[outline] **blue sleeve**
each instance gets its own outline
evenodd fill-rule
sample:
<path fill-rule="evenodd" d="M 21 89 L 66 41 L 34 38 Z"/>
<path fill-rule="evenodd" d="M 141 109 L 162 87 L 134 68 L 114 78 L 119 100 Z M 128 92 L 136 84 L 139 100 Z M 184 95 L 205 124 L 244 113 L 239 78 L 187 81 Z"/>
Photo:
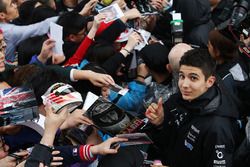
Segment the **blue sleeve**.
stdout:
<path fill-rule="evenodd" d="M 128 86 L 129 91 L 123 96 L 122 95 L 118 101 L 117 101 L 116 105 L 121 108 L 127 111 L 136 111 L 137 109 L 137 108 L 142 101 L 146 93 L 146 85 L 139 83 L 135 81 L 133 81 L 129 83 Z M 114 100 L 118 97 L 118 93 L 115 92 L 111 90 L 110 92 L 109 99 L 109 100 L 113 101 Z"/>
<path fill-rule="evenodd" d="M 40 66 L 44 66 L 46 64 L 43 64 L 40 60 L 39 61 L 37 57 L 39 56 L 35 55 L 33 56 L 32 57 L 29 63 L 30 64 L 36 64 Z"/>

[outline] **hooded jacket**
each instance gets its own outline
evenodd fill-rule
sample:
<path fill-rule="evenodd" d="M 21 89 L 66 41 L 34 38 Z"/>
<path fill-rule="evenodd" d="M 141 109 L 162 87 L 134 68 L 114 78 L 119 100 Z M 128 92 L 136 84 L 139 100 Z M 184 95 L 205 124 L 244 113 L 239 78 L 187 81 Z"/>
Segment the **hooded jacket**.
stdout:
<path fill-rule="evenodd" d="M 250 94 L 250 81 L 246 71 L 243 67 L 241 61 L 237 60 L 232 60 L 230 61 L 226 61 L 225 63 L 217 65 L 216 74 L 217 72 L 217 80 L 221 80 L 224 87 L 229 93 L 229 95 L 233 97 L 236 102 L 237 106 L 239 109 L 241 116 L 241 118 L 244 118 L 245 116 L 250 114 L 249 112 L 250 100 L 249 102 Z"/>
<path fill-rule="evenodd" d="M 230 167 L 232 166 L 232 157 L 238 142 L 237 143 L 238 131 L 238 127 L 235 120 L 238 118 L 238 113 L 234 105 L 220 90 L 217 86 L 213 86 L 205 93 L 196 99 L 190 102 L 182 99 L 181 94 L 174 95 L 164 106 L 165 115 L 163 133 L 166 134 L 164 142 L 164 152 L 166 163 L 167 164 L 172 167 L 184 167 L 188 166 L 197 167 L 209 167 L 213 166 Z"/>

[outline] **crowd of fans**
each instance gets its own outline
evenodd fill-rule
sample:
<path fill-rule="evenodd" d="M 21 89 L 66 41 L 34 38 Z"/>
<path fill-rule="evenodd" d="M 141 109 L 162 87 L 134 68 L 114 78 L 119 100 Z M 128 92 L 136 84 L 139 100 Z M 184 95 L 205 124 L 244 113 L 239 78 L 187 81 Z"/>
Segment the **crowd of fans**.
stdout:
<path fill-rule="evenodd" d="M 248 47 L 250 43 L 250 38 L 239 34 L 238 39 L 227 28 L 219 30 L 218 26 L 226 20 L 220 18 L 226 7 L 232 7 L 236 1 L 229 0 L 104 0 L 0 0 L 0 90 L 12 87 L 30 87 L 34 91 L 40 115 L 45 117 L 43 136 L 25 125 L 10 125 L 0 127 L 0 167 L 24 166 L 31 167 L 56 166 L 79 167 L 141 167 L 145 166 L 158 167 L 245 167 L 250 166 L 250 130 L 248 121 L 250 102 L 250 57 L 242 53 L 242 46 Z M 81 97 L 84 101 L 89 91 L 110 101 L 126 112 L 134 116 L 148 121 L 142 132 L 146 133 L 152 140 L 154 144 L 129 146 L 115 145 L 129 139 L 110 136 L 96 127 L 92 121 L 84 113 L 84 109 L 80 106 L 72 111 L 65 107 L 58 112 L 49 104 L 44 102 L 44 97 L 49 90 L 59 89 L 53 85 L 61 85 L 80 93 Z M 51 21 L 63 27 L 63 54 L 58 54 L 53 50 L 56 44 L 55 40 L 51 39 L 49 30 Z M 174 43 L 171 25 L 173 11 L 181 14 L 183 22 L 182 43 Z M 105 6 L 117 4 L 124 14 L 121 18 L 106 22 L 107 14 L 96 11 L 96 6 L 101 4 Z M 117 93 L 112 88 L 119 86 L 127 89 L 126 93 Z M 149 32 L 150 36 L 147 40 L 142 30 Z"/>

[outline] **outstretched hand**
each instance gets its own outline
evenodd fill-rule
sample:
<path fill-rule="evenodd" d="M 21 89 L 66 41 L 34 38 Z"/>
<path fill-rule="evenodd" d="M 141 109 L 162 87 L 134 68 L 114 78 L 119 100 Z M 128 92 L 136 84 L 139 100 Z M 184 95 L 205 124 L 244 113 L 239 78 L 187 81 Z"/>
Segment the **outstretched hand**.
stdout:
<path fill-rule="evenodd" d="M 164 6 L 165 7 L 170 4 L 169 3 L 167 0 L 151 0 L 150 3 L 150 5 L 154 7 L 156 9 L 160 11 L 163 11 L 164 10 Z"/>
<path fill-rule="evenodd" d="M 68 115 L 68 112 L 66 107 L 59 112 L 60 113 L 55 114 L 51 106 L 46 105 L 45 108 L 46 112 L 45 127 L 45 131 L 47 131 L 56 132 L 57 130 L 66 119 Z"/>
<path fill-rule="evenodd" d="M 131 52 L 135 47 L 137 45 L 139 45 L 137 44 L 143 41 L 143 40 L 141 36 L 141 35 L 136 32 L 132 32 L 134 33 L 131 33 L 128 39 L 128 41 L 125 47 L 127 50 Z"/>
<path fill-rule="evenodd" d="M 85 4 L 83 8 L 79 13 L 80 15 L 85 16 L 89 16 L 91 13 L 93 9 L 96 5 L 98 1 L 99 0 L 90 0 L 89 2 Z"/>
<path fill-rule="evenodd" d="M 70 114 L 68 116 L 61 126 L 60 125 L 60 129 L 66 129 L 75 127 L 81 124 L 90 125 L 94 124 L 93 123 L 90 119 L 83 115 L 83 110 L 77 109 Z"/>
<path fill-rule="evenodd" d="M 109 138 L 109 139 L 103 142 L 102 143 L 91 147 L 90 150 L 93 155 L 97 155 L 97 154 L 101 155 L 112 154 L 116 154 L 118 152 L 119 146 L 118 146 L 115 148 L 111 148 L 111 146 L 113 143 L 124 142 L 128 140 L 129 139 L 114 137 L 113 138 Z"/>
<path fill-rule="evenodd" d="M 106 74 L 104 74 L 93 72 L 93 76 L 92 74 L 89 78 L 89 81 L 94 85 L 98 87 L 100 87 L 114 85 L 115 83 L 113 79 L 110 75 Z"/>
<path fill-rule="evenodd" d="M 44 41 L 42 47 L 41 51 L 37 58 L 44 64 L 46 63 L 48 59 L 52 57 L 53 53 L 53 49 L 55 46 L 55 41 L 52 39 L 48 39 Z"/>

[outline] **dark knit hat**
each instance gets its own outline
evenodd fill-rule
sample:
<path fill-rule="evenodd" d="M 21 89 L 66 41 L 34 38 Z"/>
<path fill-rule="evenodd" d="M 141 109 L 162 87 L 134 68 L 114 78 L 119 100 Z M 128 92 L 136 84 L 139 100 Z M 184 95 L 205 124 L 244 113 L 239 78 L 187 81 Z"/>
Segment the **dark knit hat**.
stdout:
<path fill-rule="evenodd" d="M 168 59 L 168 55 L 170 51 L 167 47 L 159 43 L 153 43 L 155 44 L 150 44 L 145 46 L 139 53 L 139 54 L 149 69 L 155 72 L 159 73 L 163 73 L 167 72 L 166 68 L 166 64 L 170 63 L 169 62 Z"/>

